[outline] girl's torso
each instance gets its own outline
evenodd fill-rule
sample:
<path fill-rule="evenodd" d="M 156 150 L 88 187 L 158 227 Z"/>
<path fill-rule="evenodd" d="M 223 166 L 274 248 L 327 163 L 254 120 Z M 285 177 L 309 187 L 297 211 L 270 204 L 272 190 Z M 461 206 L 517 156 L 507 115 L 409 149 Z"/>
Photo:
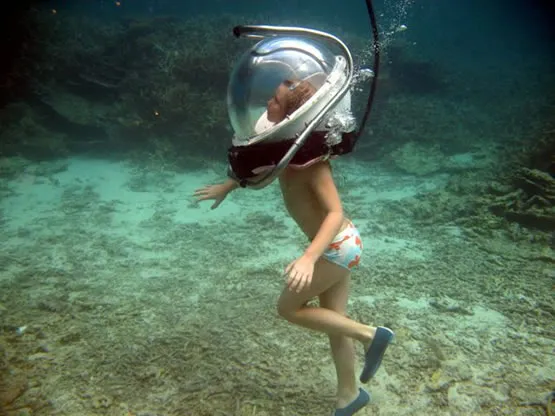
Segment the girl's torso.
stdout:
<path fill-rule="evenodd" d="M 305 234 L 311 240 L 315 237 L 321 225 L 328 213 L 326 209 L 320 202 L 312 190 L 309 180 L 311 178 L 302 171 L 286 168 L 279 178 L 280 186 L 287 211 Z M 348 223 L 348 219 L 346 217 L 340 230 L 344 230 Z"/>

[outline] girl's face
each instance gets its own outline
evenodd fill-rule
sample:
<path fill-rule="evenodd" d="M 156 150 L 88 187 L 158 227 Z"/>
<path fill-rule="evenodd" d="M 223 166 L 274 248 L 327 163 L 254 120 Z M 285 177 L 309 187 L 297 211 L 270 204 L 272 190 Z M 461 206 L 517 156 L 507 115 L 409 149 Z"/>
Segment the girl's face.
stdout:
<path fill-rule="evenodd" d="M 267 116 L 268 120 L 272 122 L 277 123 L 285 119 L 286 115 L 286 99 L 289 92 L 288 88 L 285 85 L 281 84 L 277 89 L 273 97 L 268 101 L 267 106 Z"/>

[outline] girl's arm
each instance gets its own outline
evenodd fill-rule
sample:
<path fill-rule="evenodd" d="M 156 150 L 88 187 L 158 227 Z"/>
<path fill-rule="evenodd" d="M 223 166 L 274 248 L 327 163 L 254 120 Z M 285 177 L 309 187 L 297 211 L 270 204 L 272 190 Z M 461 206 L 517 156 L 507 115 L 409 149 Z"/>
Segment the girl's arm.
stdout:
<path fill-rule="evenodd" d="M 228 193 L 239 187 L 239 184 L 234 179 L 228 178 L 224 183 L 213 185 L 206 186 L 202 188 L 198 189 L 194 192 L 194 197 L 196 197 L 197 201 L 209 200 L 211 199 L 216 200 L 211 207 L 211 209 L 217 208 L 225 198 Z"/>
<path fill-rule="evenodd" d="M 314 170 L 310 175 L 308 181 L 312 190 L 319 201 L 328 213 L 315 237 L 305 251 L 304 255 L 308 257 L 313 261 L 316 262 L 324 252 L 339 232 L 344 220 L 344 214 L 340 198 L 332 176 L 331 169 L 329 163 L 318 163 L 314 166 Z"/>
<path fill-rule="evenodd" d="M 236 180 L 229 178 L 221 185 L 224 186 L 228 193 L 235 189 L 236 189 L 240 186 L 238 182 Z"/>

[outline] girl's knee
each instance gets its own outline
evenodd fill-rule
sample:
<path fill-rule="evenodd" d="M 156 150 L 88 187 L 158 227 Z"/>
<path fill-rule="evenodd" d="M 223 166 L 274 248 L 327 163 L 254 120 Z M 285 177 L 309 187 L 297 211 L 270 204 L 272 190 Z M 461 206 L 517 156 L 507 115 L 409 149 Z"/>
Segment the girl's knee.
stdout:
<path fill-rule="evenodd" d="M 280 317 L 287 319 L 287 317 L 290 313 L 290 310 L 282 305 L 279 301 L 277 304 L 277 312 Z"/>
<path fill-rule="evenodd" d="M 285 319 L 289 321 L 293 321 L 296 314 L 300 309 L 306 307 L 307 303 L 301 304 L 303 305 L 298 306 L 294 304 L 286 302 L 283 298 L 280 298 L 277 304 L 277 311 L 278 315 Z"/>
<path fill-rule="evenodd" d="M 279 316 L 289 321 L 291 321 L 296 311 L 290 307 L 289 307 L 281 302 L 277 302 L 277 312 Z"/>

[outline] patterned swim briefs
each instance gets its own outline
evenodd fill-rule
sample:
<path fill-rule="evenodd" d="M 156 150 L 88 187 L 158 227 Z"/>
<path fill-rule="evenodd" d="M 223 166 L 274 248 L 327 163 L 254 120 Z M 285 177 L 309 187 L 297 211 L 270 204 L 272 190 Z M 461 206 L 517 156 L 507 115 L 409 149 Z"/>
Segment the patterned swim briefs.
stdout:
<path fill-rule="evenodd" d="M 337 235 L 327 249 L 323 254 L 324 258 L 333 263 L 350 270 L 354 267 L 359 264 L 362 252 L 363 246 L 358 230 L 350 221 L 346 228 Z"/>

